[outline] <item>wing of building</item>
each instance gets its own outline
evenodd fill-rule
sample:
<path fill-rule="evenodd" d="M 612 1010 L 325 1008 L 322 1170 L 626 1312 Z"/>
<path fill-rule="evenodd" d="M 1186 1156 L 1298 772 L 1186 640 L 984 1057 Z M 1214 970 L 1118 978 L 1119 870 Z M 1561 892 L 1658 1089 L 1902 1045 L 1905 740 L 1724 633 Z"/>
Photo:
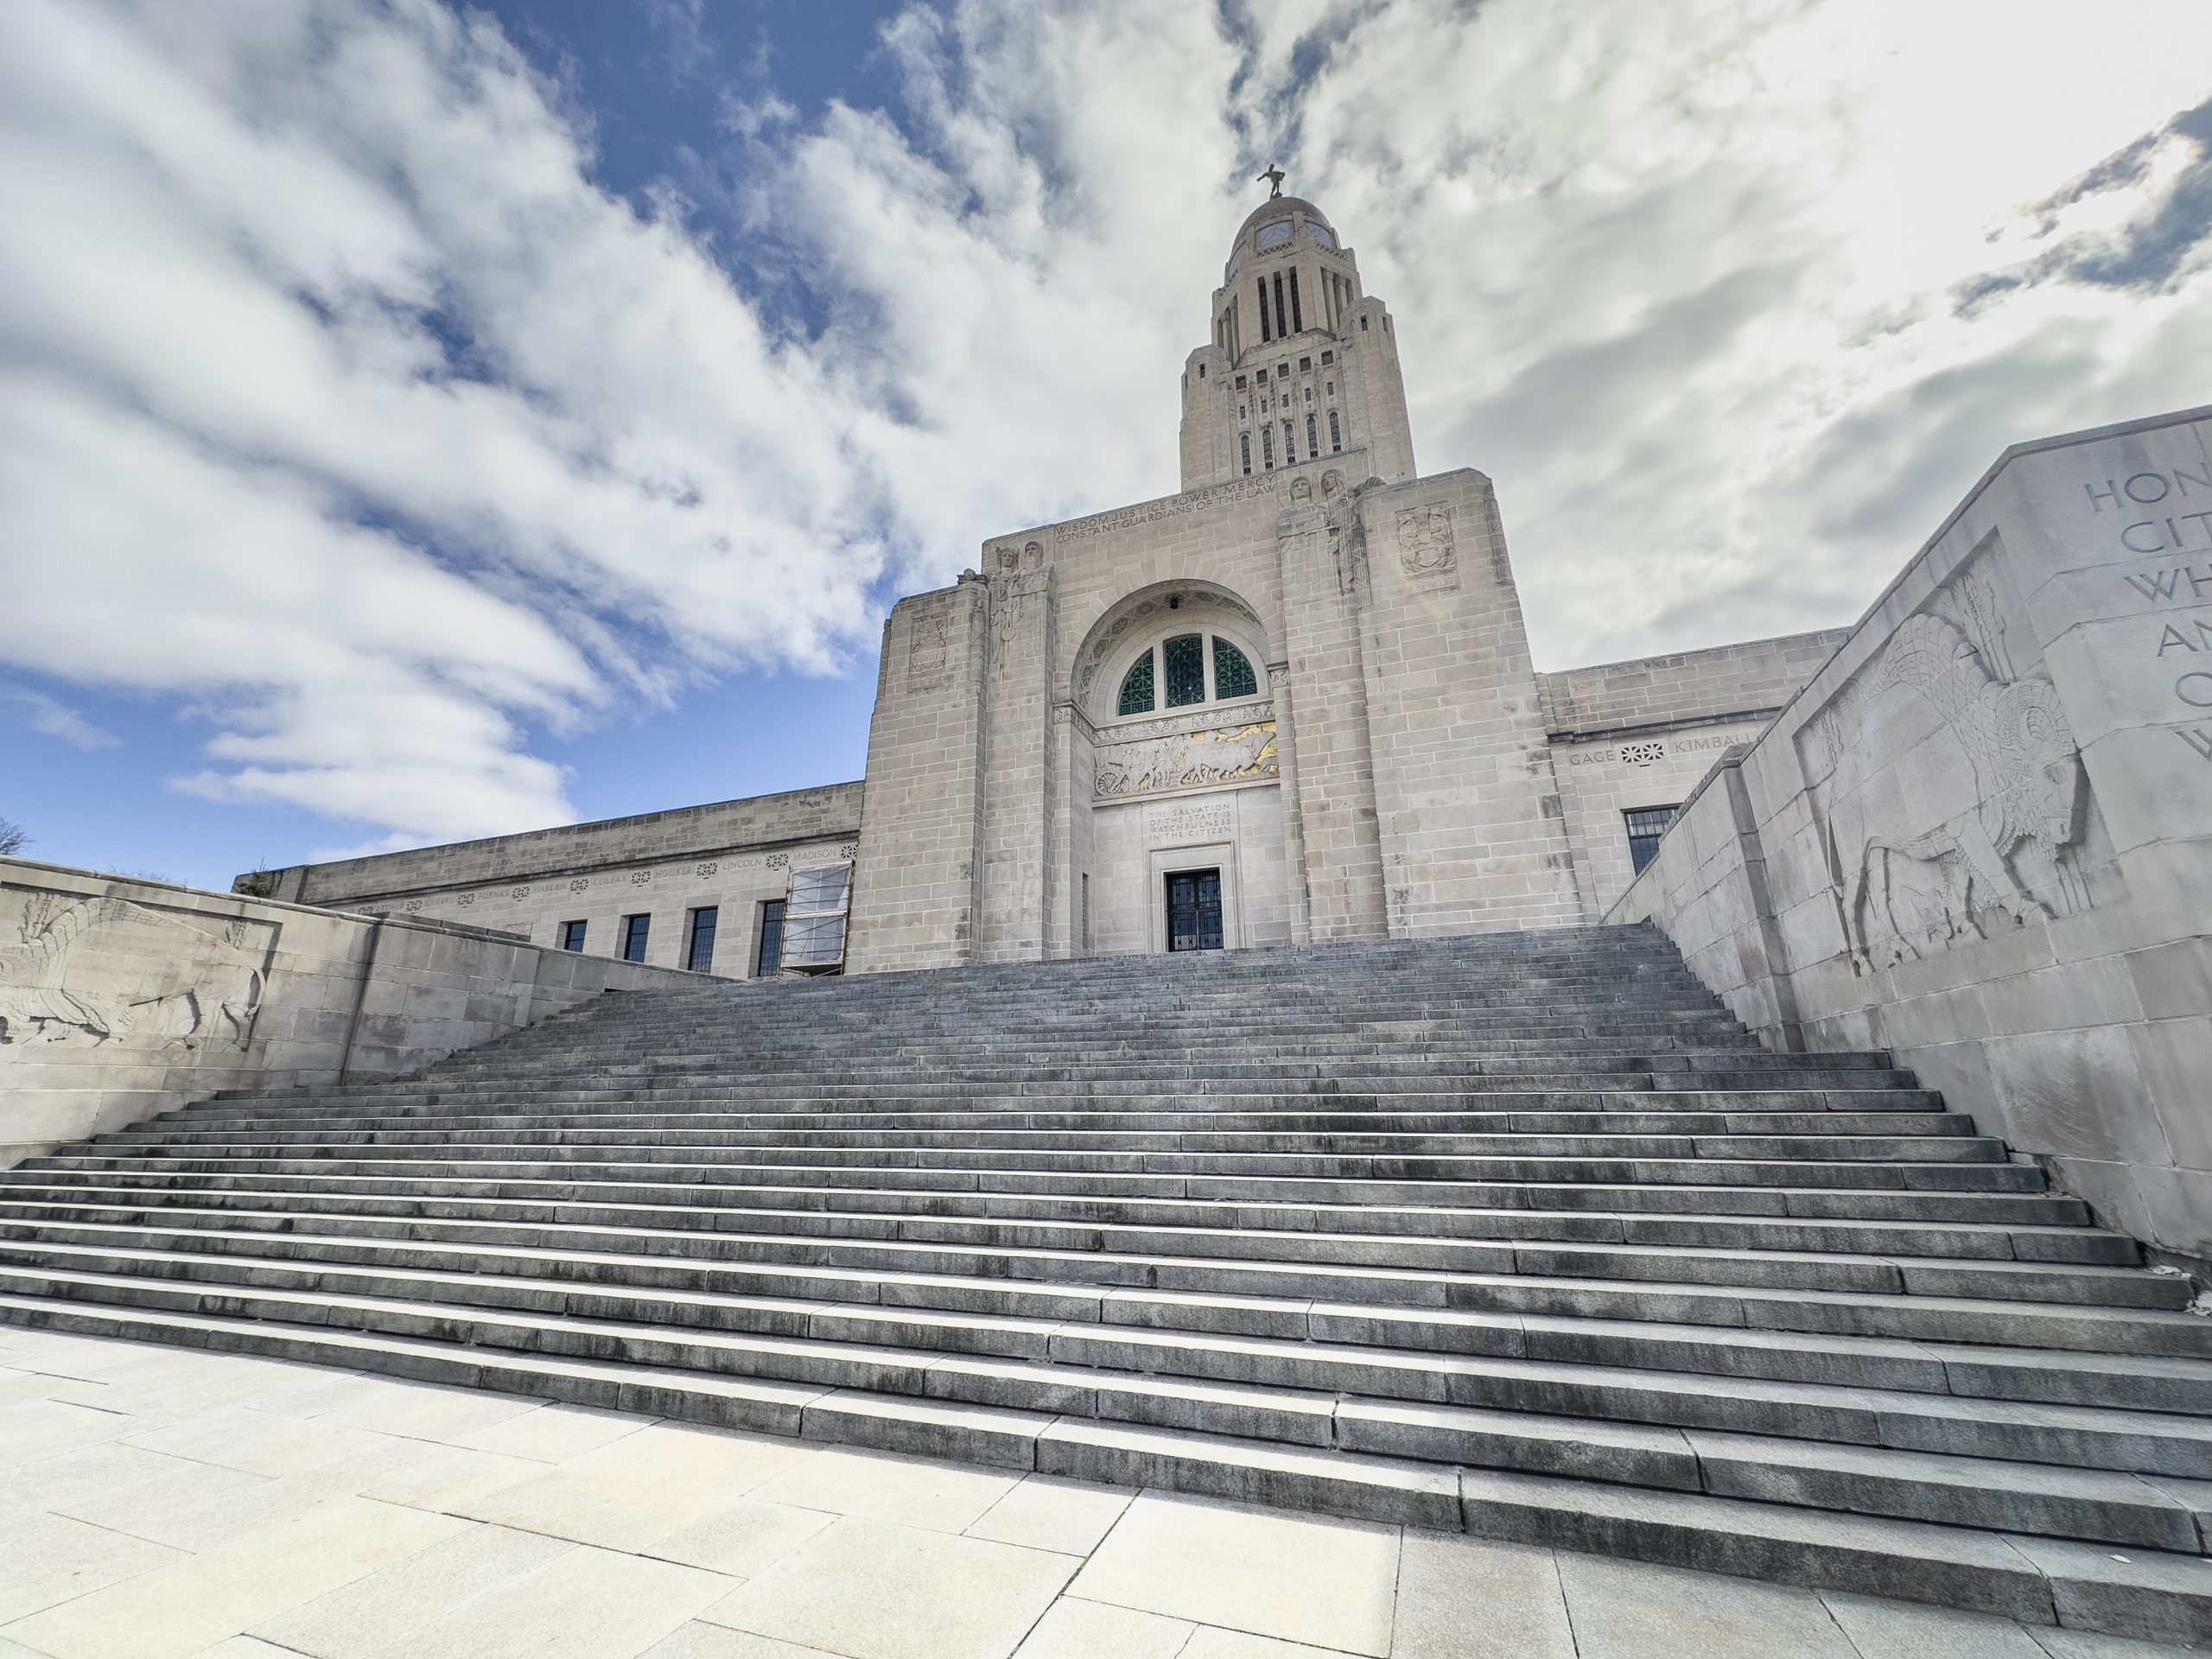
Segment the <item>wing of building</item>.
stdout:
<path fill-rule="evenodd" d="M 887 622 L 864 782 L 241 877 L 240 887 L 277 899 L 502 927 L 543 944 L 735 977 L 797 969 L 874 971 L 988 962 L 1458 933 L 1597 921 L 1629 886 L 1679 802 L 1729 746 L 1749 741 L 1847 636 L 1840 630 L 1544 675 L 1533 668 L 1492 482 L 1478 471 L 1418 472 L 1393 317 L 1362 285 L 1356 255 L 1313 203 L 1274 198 L 1239 226 L 1211 302 L 1211 335 L 1184 364 L 1179 493 L 1112 512 L 988 537 L 976 573 L 899 603 Z"/>

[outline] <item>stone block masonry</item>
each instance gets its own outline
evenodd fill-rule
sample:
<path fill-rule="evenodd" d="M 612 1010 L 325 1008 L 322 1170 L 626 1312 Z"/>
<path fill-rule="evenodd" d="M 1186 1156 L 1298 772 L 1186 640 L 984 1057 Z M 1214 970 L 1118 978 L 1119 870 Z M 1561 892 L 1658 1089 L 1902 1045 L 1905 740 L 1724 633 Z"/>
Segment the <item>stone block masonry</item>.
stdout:
<path fill-rule="evenodd" d="M 414 918 L 381 918 L 0 858 L 0 1167 L 91 1135 L 119 1128 L 226 1088 L 292 1087 L 410 1073 L 456 1051 L 513 1031 L 607 991 L 697 983 L 697 976 L 536 946 L 501 932 Z"/>
<path fill-rule="evenodd" d="M 2212 1268 L 2212 410 L 2200 410 L 2021 445 L 2007 451 L 1765 733 L 1707 779 L 1611 918 L 1656 923 L 1738 1014 L 1775 1047 L 1887 1047 L 2120 1227 L 2211 1274 Z"/>

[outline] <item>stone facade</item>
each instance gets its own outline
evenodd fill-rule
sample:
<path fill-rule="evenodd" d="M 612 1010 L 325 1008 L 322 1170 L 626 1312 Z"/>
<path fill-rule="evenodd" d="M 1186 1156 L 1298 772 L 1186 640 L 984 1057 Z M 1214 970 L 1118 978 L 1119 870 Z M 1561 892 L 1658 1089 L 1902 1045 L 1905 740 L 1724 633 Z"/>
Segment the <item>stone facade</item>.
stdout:
<path fill-rule="evenodd" d="M 2010 449 L 1764 734 L 1707 779 L 1610 919 L 1656 923 L 1744 1020 L 1780 1048 L 1888 1048 L 1991 1133 L 2044 1161 L 2116 1225 L 2200 1262 L 2212 1253 L 2212 410 L 2196 410 Z"/>
<path fill-rule="evenodd" d="M 538 944 L 561 946 L 569 923 L 584 923 L 584 951 L 597 956 L 620 956 L 628 917 L 647 915 L 645 963 L 675 969 L 690 964 L 692 918 L 704 907 L 716 911 L 716 935 L 708 970 L 724 977 L 750 977 L 755 969 L 764 904 L 785 898 L 792 870 L 855 860 L 861 823 L 861 785 L 849 784 L 322 864 L 293 867 L 239 877 L 237 888 L 284 900 L 495 930 Z"/>
<path fill-rule="evenodd" d="M 505 933 L 414 918 L 383 918 L 0 858 L 0 1167 L 231 1088 L 296 1086 L 406 1072 L 613 989 L 645 989 L 697 982 L 690 975 L 535 946 Z"/>
<path fill-rule="evenodd" d="M 650 963 L 684 963 L 687 916 L 718 906 L 717 975 L 750 972 L 760 908 L 805 861 L 855 860 L 849 970 L 865 972 L 1165 950 L 1167 878 L 1213 872 L 1225 946 L 1437 935 L 1594 921 L 1632 877 L 1624 811 L 1675 805 L 1723 747 L 1751 738 L 1842 637 L 1814 635 L 1543 676 L 1534 671 L 1493 486 L 1478 472 L 1418 474 L 1393 318 L 1361 284 L 1356 257 L 1313 203 L 1274 198 L 1240 226 L 1211 304 L 1212 336 L 1184 365 L 1180 492 L 1134 506 L 992 537 L 955 587 L 902 600 L 887 620 L 864 784 L 276 873 L 276 897 L 485 924 L 556 944 L 564 922 L 586 920 L 586 951 L 617 952 L 625 916 L 652 912 Z"/>

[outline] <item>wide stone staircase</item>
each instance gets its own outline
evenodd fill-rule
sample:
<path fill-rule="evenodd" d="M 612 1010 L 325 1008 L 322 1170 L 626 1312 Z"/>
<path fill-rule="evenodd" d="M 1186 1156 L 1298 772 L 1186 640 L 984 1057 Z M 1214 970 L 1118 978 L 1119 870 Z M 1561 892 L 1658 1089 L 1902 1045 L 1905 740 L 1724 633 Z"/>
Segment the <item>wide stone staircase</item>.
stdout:
<path fill-rule="evenodd" d="M 0 1320 L 332 1363 L 707 1421 L 1867 1591 L 2126 1634 L 2212 1638 L 2212 1321 L 2190 1312 L 2191 1282 L 2160 1270 L 1879 1053 L 1767 1053 L 1694 982 L 1662 936 L 1637 927 L 618 993 L 404 1081 L 222 1096 L 0 1173 Z"/>

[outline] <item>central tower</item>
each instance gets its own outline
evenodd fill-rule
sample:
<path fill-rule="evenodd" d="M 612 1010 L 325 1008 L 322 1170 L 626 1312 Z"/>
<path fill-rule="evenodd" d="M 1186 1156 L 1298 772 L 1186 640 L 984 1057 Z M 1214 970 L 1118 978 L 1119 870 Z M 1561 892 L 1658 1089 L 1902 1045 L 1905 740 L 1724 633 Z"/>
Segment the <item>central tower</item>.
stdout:
<path fill-rule="evenodd" d="M 1403 384 L 1392 322 L 1385 305 L 1363 292 L 1357 261 L 1318 207 L 1302 199 L 1275 196 L 1247 218 L 1237 233 L 1212 302 L 1212 340 L 1187 357 L 1182 383 L 1181 489 L 1187 491 L 1364 449 L 1372 474 L 1395 484 L 1416 476 Z"/>

